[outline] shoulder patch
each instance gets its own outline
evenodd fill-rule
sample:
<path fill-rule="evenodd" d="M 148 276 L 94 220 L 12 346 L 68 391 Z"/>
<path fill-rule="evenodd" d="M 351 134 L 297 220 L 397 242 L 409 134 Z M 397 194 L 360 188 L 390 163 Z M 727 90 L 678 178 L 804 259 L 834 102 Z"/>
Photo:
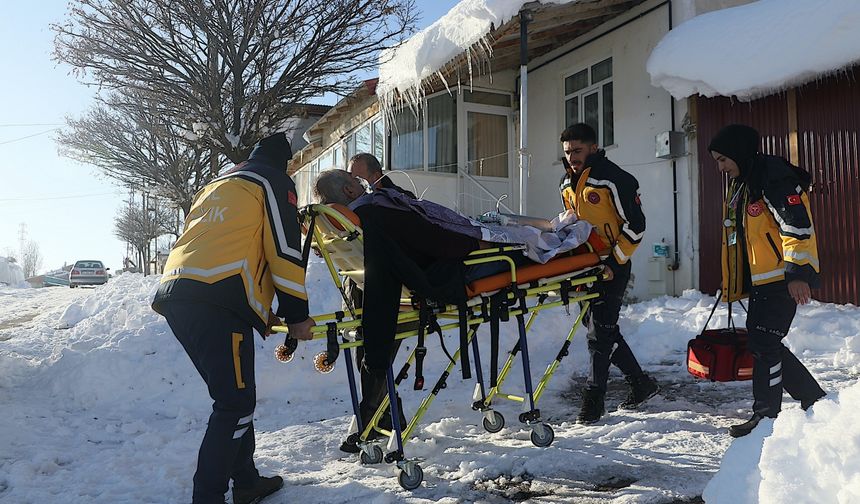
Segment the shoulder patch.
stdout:
<path fill-rule="evenodd" d="M 297 197 L 296 193 L 292 191 L 288 191 L 288 202 L 296 207 L 297 203 Z"/>
<path fill-rule="evenodd" d="M 587 197 L 588 201 L 592 204 L 597 204 L 599 203 L 601 199 L 599 195 L 595 192 L 589 192 L 588 196 Z"/>
<path fill-rule="evenodd" d="M 788 195 L 787 197 L 787 201 L 788 205 L 800 205 L 802 204 L 802 200 L 800 196 L 801 195 L 794 194 L 792 195 Z"/>
<path fill-rule="evenodd" d="M 750 203 L 747 208 L 747 212 L 751 217 L 756 217 L 762 214 L 764 210 L 764 206 L 761 201 Z"/>

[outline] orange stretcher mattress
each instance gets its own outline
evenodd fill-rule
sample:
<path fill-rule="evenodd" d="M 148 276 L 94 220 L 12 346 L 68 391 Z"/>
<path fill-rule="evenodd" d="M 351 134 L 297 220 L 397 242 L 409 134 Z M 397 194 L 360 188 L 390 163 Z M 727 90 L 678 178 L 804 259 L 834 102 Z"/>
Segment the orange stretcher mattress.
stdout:
<path fill-rule="evenodd" d="M 606 247 L 597 234 L 593 230 L 587 242 L 570 253 L 556 257 L 544 264 L 534 264 L 516 267 L 516 283 L 521 285 L 547 278 L 557 277 L 599 265 L 601 260 L 598 253 Z M 467 295 L 471 298 L 486 292 L 496 291 L 511 285 L 511 272 L 507 271 L 473 281 L 466 286 Z M 346 206 L 339 204 L 327 205 L 340 213 L 356 227 L 361 225 L 359 217 Z M 332 225 L 339 230 L 344 230 L 343 226 L 335 220 L 329 219 Z"/>

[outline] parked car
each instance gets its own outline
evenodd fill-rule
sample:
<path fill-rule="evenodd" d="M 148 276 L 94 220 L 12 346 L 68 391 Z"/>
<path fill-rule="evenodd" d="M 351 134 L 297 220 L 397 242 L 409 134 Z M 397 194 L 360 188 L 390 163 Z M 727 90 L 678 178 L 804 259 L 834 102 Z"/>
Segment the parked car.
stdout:
<path fill-rule="evenodd" d="M 109 268 L 106 268 L 101 261 L 93 260 L 78 260 L 69 272 L 69 285 L 71 289 L 82 285 L 101 285 L 107 282 Z"/>

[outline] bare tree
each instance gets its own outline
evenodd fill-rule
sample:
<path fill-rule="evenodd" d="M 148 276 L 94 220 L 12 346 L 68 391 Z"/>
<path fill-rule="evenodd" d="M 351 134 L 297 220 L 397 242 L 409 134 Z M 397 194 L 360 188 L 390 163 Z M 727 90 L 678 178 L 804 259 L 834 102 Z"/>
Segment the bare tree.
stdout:
<path fill-rule="evenodd" d="M 30 240 L 25 243 L 21 252 L 22 261 L 21 266 L 24 272 L 25 278 L 29 278 L 35 275 L 42 266 L 43 260 L 38 244 L 34 240 Z"/>
<path fill-rule="evenodd" d="M 183 129 L 155 113 L 156 106 L 147 94 L 138 92 L 126 94 L 112 93 L 80 119 L 67 118 L 68 128 L 61 131 L 57 137 L 60 153 L 80 162 L 96 166 L 108 177 L 127 187 L 149 190 L 168 200 L 187 214 L 196 192 L 217 175 L 227 160 L 221 157 L 213 163 L 208 149 L 183 137 Z"/>
<path fill-rule="evenodd" d="M 114 230 L 115 236 L 132 245 L 138 254 L 138 263 L 142 264 L 144 275 L 150 274 L 150 263 L 152 259 L 151 242 L 159 236 L 174 232 L 175 213 L 166 207 L 151 207 L 147 208 L 138 205 L 129 200 L 126 205 L 115 218 L 115 226 Z"/>
<path fill-rule="evenodd" d="M 66 23 L 55 24 L 55 58 L 74 67 L 82 80 L 109 89 L 150 93 L 159 97 L 157 114 L 187 127 L 199 142 L 237 163 L 245 159 L 250 147 L 292 115 L 297 105 L 328 92 L 344 94 L 358 85 L 352 74 L 376 67 L 379 50 L 398 43 L 413 30 L 417 12 L 412 0 L 72 0 Z"/>

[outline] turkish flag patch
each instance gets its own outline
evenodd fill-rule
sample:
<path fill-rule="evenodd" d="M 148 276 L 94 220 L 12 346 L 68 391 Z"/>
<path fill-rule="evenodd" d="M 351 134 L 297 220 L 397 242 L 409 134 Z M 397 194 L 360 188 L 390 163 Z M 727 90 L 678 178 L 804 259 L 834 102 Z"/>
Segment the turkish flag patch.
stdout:
<path fill-rule="evenodd" d="M 635 198 L 634 196 L 634 201 L 637 205 L 641 206 L 641 200 L 639 194 L 636 194 Z"/>
<path fill-rule="evenodd" d="M 288 202 L 296 207 L 297 203 L 297 195 L 292 191 L 288 191 Z"/>
<path fill-rule="evenodd" d="M 802 200 L 800 195 L 794 194 L 792 195 L 788 195 L 787 197 L 787 201 L 788 205 L 800 205 L 802 204 Z"/>

